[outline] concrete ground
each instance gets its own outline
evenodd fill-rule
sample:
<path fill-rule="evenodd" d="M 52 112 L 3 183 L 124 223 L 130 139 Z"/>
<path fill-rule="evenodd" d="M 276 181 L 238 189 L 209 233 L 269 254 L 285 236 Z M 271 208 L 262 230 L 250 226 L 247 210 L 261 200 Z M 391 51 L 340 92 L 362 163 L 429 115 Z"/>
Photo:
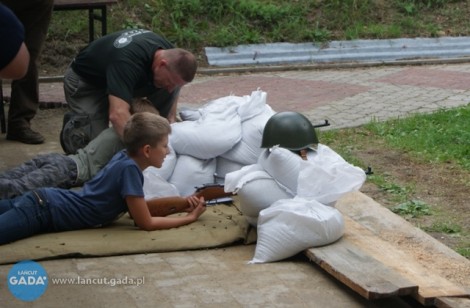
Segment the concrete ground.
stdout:
<path fill-rule="evenodd" d="M 252 265 L 246 264 L 254 255 L 255 245 L 236 244 L 229 247 L 215 249 L 94 258 L 72 258 L 39 262 L 49 274 L 49 285 L 44 295 L 32 303 L 19 301 L 9 292 L 6 278 L 12 265 L 0 265 L 0 307 L 55 307 L 60 306 L 101 307 L 105 306 L 148 307 L 389 307 L 413 307 L 419 305 L 407 299 L 393 298 L 376 301 L 367 301 L 339 283 L 302 255 L 281 262 Z M 417 112 L 430 112 L 442 108 L 450 108 L 468 104 L 470 96 L 470 63 L 418 66 L 378 66 L 363 68 L 345 68 L 298 70 L 281 70 L 269 72 L 234 74 L 224 73 L 199 75 L 194 82 L 183 89 L 180 102 L 184 106 L 197 107 L 212 99 L 231 94 L 238 95 L 247 95 L 258 88 L 268 93 L 268 103 L 275 111 L 294 110 L 302 113 L 309 117 L 315 125 L 328 119 L 332 126 L 322 129 L 331 129 L 361 125 L 373 119 L 382 120 L 392 117 L 402 117 Z M 10 168 L 40 153 L 61 152 L 58 136 L 63 114 L 67 109 L 60 107 L 51 109 L 41 109 L 33 122 L 33 127 L 45 135 L 48 141 L 42 145 L 28 145 L 7 141 L 0 136 L 0 171 Z M 41 83 L 41 100 L 44 106 L 61 106 L 64 101 L 61 82 Z M 104 283 L 104 277 L 109 282 L 131 278 L 142 283 L 114 286 Z M 61 278 L 72 278 L 61 283 L 52 281 Z M 4 94 L 9 95 L 8 85 L 4 85 Z"/>

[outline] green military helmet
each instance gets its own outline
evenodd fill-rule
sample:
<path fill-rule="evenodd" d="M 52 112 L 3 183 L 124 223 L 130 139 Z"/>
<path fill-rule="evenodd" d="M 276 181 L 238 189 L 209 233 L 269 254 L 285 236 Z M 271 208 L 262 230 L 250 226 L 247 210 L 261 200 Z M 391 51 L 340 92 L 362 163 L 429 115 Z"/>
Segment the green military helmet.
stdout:
<path fill-rule="evenodd" d="M 294 151 L 304 149 L 314 144 L 318 144 L 319 142 L 314 128 L 310 121 L 302 114 L 297 112 L 288 111 L 276 113 L 268 120 L 264 128 L 261 148 L 269 148 L 276 145 Z"/>

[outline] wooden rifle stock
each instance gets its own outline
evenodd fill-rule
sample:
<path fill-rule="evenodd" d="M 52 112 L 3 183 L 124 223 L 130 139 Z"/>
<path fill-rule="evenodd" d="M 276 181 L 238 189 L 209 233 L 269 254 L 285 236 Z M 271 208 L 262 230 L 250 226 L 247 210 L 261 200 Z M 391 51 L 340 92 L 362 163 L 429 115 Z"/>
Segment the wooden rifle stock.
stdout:
<path fill-rule="evenodd" d="M 167 197 L 157 198 L 151 199 L 146 201 L 150 212 L 152 216 L 156 217 L 161 216 L 168 216 L 168 215 L 184 211 L 189 205 L 188 201 L 183 197 L 175 196 L 173 197 Z"/>
<path fill-rule="evenodd" d="M 166 197 L 150 199 L 146 201 L 151 215 L 155 217 L 160 216 L 167 216 L 176 213 L 185 211 L 188 208 L 189 204 L 185 197 L 174 196 L 172 197 Z M 214 185 L 211 184 L 202 186 L 196 189 L 195 195 L 199 197 L 203 197 L 205 201 L 231 196 L 233 193 L 228 193 L 224 191 L 224 186 L 216 184 Z"/>
<path fill-rule="evenodd" d="M 232 196 L 233 194 L 230 192 L 225 192 L 224 190 L 224 186 L 219 184 L 207 184 L 197 188 L 195 194 L 196 196 L 201 197 L 202 195 L 206 201 L 210 200 L 215 199 Z"/>

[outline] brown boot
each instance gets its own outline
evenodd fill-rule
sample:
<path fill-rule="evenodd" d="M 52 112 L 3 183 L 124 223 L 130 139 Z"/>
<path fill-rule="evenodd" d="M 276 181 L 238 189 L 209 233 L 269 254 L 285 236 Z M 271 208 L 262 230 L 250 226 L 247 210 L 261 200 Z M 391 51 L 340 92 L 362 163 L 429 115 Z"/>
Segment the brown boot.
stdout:
<path fill-rule="evenodd" d="M 12 128 L 14 129 L 9 128 L 7 134 L 6 139 L 9 140 L 14 141 L 18 141 L 27 144 L 41 144 L 45 142 L 45 138 L 39 133 L 35 131 L 28 127 L 24 127 L 26 128 Z"/>

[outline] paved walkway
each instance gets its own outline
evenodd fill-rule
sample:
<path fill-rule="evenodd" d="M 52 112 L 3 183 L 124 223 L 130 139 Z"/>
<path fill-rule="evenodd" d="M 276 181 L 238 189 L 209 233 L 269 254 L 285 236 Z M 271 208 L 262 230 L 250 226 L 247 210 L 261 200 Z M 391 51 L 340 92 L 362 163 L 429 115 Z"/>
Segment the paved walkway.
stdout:
<path fill-rule="evenodd" d="M 182 89 L 180 104 L 197 107 L 213 99 L 229 95 L 247 95 L 259 88 L 268 93 L 267 101 L 275 111 L 293 110 L 303 113 L 315 123 L 328 119 L 331 124 L 330 129 L 357 126 L 368 122 L 373 119 L 382 120 L 393 117 L 403 117 L 412 113 L 427 112 L 464 105 L 470 103 L 470 63 L 420 66 L 378 66 L 362 68 L 317 69 L 235 74 L 201 74 L 190 84 Z M 41 88 L 41 100 L 46 103 L 65 101 L 61 83 L 42 83 Z"/>
<path fill-rule="evenodd" d="M 144 284 L 122 286 L 96 285 L 51 284 L 45 294 L 31 305 L 40 307 L 68 306 L 97 307 L 115 306 L 140 307 L 386 307 L 410 307 L 409 303 L 394 299 L 370 302 L 366 301 L 328 276 L 318 267 L 301 256 L 282 262 L 259 265 L 246 265 L 254 253 L 254 246 L 240 245 L 219 249 L 97 258 L 67 259 L 40 262 L 52 278 L 76 277 L 91 278 L 144 278 Z M 181 105 L 198 106 L 212 99 L 231 94 L 246 95 L 259 88 L 268 93 L 268 102 L 276 111 L 293 110 L 304 113 L 315 123 L 328 119 L 332 125 L 328 129 L 360 125 L 374 119 L 382 120 L 392 117 L 402 117 L 417 112 L 431 112 L 438 109 L 466 105 L 470 100 L 470 64 L 420 66 L 388 66 L 348 69 L 284 70 L 258 73 L 202 75 L 182 90 Z M 14 166 L 40 152 L 61 151 L 57 136 L 60 123 L 50 110 L 41 110 L 35 120 L 34 125 L 43 128 L 41 132 L 50 134 L 45 145 L 31 146 L 0 140 L 0 170 Z M 11 266 L 0 266 L 0 306 L 31 306 L 14 299 L 7 289 L 6 277 Z M 41 88 L 41 100 L 46 104 L 64 102 L 61 83 L 42 83 Z M 47 132 L 40 122 L 50 127 Z"/>

